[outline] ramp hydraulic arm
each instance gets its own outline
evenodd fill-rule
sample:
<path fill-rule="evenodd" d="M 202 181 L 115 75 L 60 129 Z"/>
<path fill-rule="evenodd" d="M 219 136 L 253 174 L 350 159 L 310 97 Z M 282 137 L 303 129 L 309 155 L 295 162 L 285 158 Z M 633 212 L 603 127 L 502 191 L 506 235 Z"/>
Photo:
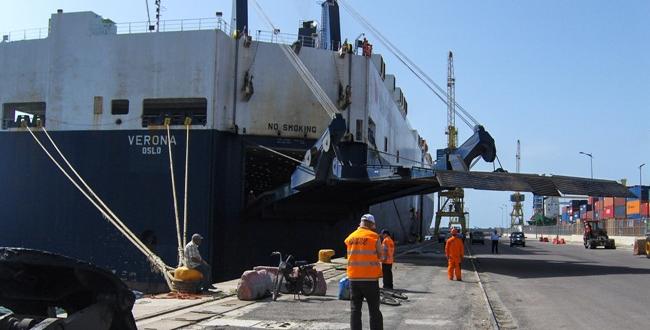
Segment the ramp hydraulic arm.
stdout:
<path fill-rule="evenodd" d="M 494 140 L 481 124 L 474 127 L 474 134 L 469 138 L 459 147 L 455 149 L 437 149 L 437 160 L 436 169 L 441 170 L 468 171 L 473 161 L 480 156 L 485 162 L 493 162 L 496 157 L 496 148 Z"/>

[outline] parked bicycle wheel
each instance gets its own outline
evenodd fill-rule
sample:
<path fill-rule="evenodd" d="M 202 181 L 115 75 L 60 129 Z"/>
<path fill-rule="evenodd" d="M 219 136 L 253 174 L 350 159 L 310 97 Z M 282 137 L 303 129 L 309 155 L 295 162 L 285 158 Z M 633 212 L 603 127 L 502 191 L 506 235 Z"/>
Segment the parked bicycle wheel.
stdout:
<path fill-rule="evenodd" d="M 406 294 L 390 289 L 382 289 L 383 293 L 392 297 L 395 298 L 402 300 L 408 300 L 408 296 Z"/>
<path fill-rule="evenodd" d="M 279 272 L 275 279 L 273 287 L 273 291 L 272 296 L 273 301 L 276 301 L 279 295 L 281 286 L 282 285 L 283 277 Z"/>
<path fill-rule="evenodd" d="M 302 286 L 301 290 L 303 295 L 308 296 L 312 294 L 316 291 L 317 275 L 313 272 L 307 272 L 302 280 Z"/>
<path fill-rule="evenodd" d="M 400 301 L 385 294 L 380 294 L 380 303 L 393 306 L 397 306 L 401 305 Z"/>

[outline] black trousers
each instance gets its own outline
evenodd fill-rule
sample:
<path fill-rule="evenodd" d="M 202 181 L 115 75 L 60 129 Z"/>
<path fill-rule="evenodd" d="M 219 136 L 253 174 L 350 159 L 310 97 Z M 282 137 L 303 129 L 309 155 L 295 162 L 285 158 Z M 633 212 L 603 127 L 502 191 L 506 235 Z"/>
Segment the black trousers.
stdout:
<path fill-rule="evenodd" d="M 209 265 L 205 264 L 201 264 L 195 268 L 197 270 L 202 273 L 203 277 L 201 285 L 202 290 L 207 290 L 212 283 L 211 278 L 211 268 Z"/>
<path fill-rule="evenodd" d="M 382 263 L 383 283 L 383 288 L 388 289 L 393 289 L 393 279 L 392 268 L 392 264 L 386 264 Z"/>
<path fill-rule="evenodd" d="M 361 318 L 362 314 L 362 306 L 364 298 L 367 300 L 370 317 L 370 330 L 378 330 L 383 329 L 383 317 L 379 308 L 380 303 L 379 282 L 377 281 L 350 281 L 350 287 L 351 313 L 350 324 L 351 330 L 362 330 L 362 322 Z"/>
<path fill-rule="evenodd" d="M 496 253 L 496 254 L 500 253 L 498 251 L 499 241 L 497 240 L 493 240 L 491 241 L 492 245 L 491 246 L 492 254 Z"/>

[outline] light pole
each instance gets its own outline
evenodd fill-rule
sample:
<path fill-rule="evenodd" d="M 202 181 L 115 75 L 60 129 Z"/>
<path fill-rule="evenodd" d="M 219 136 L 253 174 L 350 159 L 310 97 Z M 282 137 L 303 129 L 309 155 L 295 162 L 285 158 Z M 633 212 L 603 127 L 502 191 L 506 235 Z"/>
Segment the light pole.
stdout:
<path fill-rule="evenodd" d="M 501 231 L 503 231 L 504 221 L 504 210 L 505 210 L 503 206 L 499 206 L 499 207 L 501 210 Z"/>
<path fill-rule="evenodd" d="M 587 153 L 580 151 L 579 154 L 585 155 L 589 157 L 590 159 L 590 167 L 591 179 L 593 179 L 593 155 L 591 153 Z"/>
<path fill-rule="evenodd" d="M 644 163 L 640 165 L 639 166 L 639 179 L 640 181 L 639 186 L 640 195 L 642 195 L 642 167 L 646 164 Z M 649 210 L 648 212 L 649 214 L 646 216 L 650 216 L 650 212 Z M 643 196 L 639 196 L 639 199 L 643 198 L 641 197 Z"/>
<path fill-rule="evenodd" d="M 640 181 L 639 185 L 642 186 L 642 167 L 647 164 L 644 163 L 638 166 L 639 170 L 639 175 Z"/>

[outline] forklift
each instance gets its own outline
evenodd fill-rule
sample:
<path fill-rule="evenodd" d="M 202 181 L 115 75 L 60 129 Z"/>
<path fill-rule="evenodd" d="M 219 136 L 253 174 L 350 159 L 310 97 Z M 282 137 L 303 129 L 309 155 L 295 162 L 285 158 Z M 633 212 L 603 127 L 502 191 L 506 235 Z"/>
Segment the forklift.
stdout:
<path fill-rule="evenodd" d="M 594 249 L 599 246 L 602 246 L 606 249 L 616 249 L 615 240 L 608 237 L 606 230 L 600 228 L 600 220 L 585 220 L 583 240 L 585 249 Z"/>

